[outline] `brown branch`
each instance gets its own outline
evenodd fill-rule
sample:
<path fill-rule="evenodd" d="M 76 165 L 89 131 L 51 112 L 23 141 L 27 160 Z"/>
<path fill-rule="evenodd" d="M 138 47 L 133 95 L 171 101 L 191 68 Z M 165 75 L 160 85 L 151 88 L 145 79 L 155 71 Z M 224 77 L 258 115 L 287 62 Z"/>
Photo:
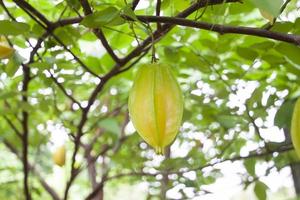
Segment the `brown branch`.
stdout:
<path fill-rule="evenodd" d="M 86 160 L 88 164 L 87 167 L 88 173 L 92 186 L 93 190 L 95 188 L 97 183 L 96 178 L 97 174 L 95 164 L 95 162 L 93 162 L 93 156 L 91 155 L 92 147 L 89 145 L 81 144 L 82 148 L 83 146 L 84 152 L 84 157 Z"/>
<path fill-rule="evenodd" d="M 132 10 L 135 10 L 140 0 L 133 0 L 132 5 L 131 9 L 132 7 Z"/>
<path fill-rule="evenodd" d="M 74 103 L 75 103 L 80 107 L 78 108 L 83 109 L 79 101 L 76 100 L 72 95 L 68 94 L 68 93 L 62 84 L 58 82 L 58 81 L 48 69 L 48 73 L 50 73 L 51 78 L 54 82 L 61 90 L 65 95 L 66 96 Z"/>
<path fill-rule="evenodd" d="M 103 175 L 102 180 L 95 188 L 92 193 L 91 193 L 84 199 L 87 200 L 91 200 L 103 190 L 105 179 L 106 181 L 106 176 L 104 176 Z"/>
<path fill-rule="evenodd" d="M 216 24 L 212 24 L 204 22 L 200 22 L 181 18 L 177 17 L 151 16 L 137 16 L 138 20 L 148 23 L 153 22 L 166 23 L 162 27 L 161 34 L 169 29 L 171 25 L 177 25 L 201 29 L 217 32 L 221 34 L 226 34 L 230 33 L 235 34 L 249 35 L 254 36 L 267 38 L 290 43 L 296 45 L 300 45 L 300 35 L 288 34 L 270 31 L 265 29 L 248 27 L 234 26 Z M 80 18 L 71 18 L 73 19 L 68 19 L 56 22 L 54 26 L 61 26 L 80 22 Z M 150 43 L 148 37 L 141 46 L 145 47 Z M 130 54 L 123 59 L 128 61 L 127 57 L 132 58 L 132 54 L 138 50 L 135 50 Z M 159 39 L 159 34 L 157 30 L 154 34 L 156 39 Z"/>
<path fill-rule="evenodd" d="M 167 34 L 174 26 L 175 25 L 170 24 L 166 24 L 162 26 L 160 30 L 155 31 L 153 34 L 153 39 L 151 35 L 143 41 L 140 45 L 132 51 L 124 58 L 122 60 L 123 63 L 127 63 L 129 61 L 133 58 L 139 56 L 142 51 L 150 44 L 152 43 L 154 37 L 155 42 L 156 42 L 161 38 Z M 240 2 L 240 0 L 200 0 L 202 1 L 198 1 L 183 11 L 176 15 L 177 18 L 185 18 L 187 17 L 198 9 L 202 8 L 208 5 L 214 5 L 218 4 L 236 2 Z"/>
<path fill-rule="evenodd" d="M 22 135 L 22 155 L 24 179 L 23 181 L 24 187 L 24 194 L 26 198 L 26 200 L 31 200 L 31 195 L 29 190 L 28 175 L 29 177 L 28 158 L 28 145 L 29 145 L 28 141 L 29 131 L 28 123 L 28 118 L 29 116 L 28 111 L 24 110 L 22 112 L 22 126 L 23 130 Z M 22 65 L 23 73 L 22 92 L 22 102 L 24 103 L 28 103 L 28 87 L 30 80 L 30 70 L 28 66 L 26 65 Z"/>
<path fill-rule="evenodd" d="M 186 9 L 178 14 L 174 17 L 169 17 L 172 18 L 185 18 L 187 17 L 194 12 L 199 9 L 210 5 L 215 5 L 224 3 L 229 3 L 240 2 L 240 0 L 202 0 L 196 2 Z M 122 66 L 128 62 L 133 58 L 139 56 L 142 51 L 152 42 L 152 37 L 150 36 L 144 40 L 139 46 L 132 51 L 125 57 L 121 59 L 121 63 L 120 66 Z M 176 24 L 171 24 L 173 23 L 168 22 L 168 24 L 164 24 L 161 28 L 161 29 L 154 32 L 153 35 L 156 42 L 162 37 L 168 33 Z M 69 18 L 71 19 L 66 19 L 55 22 L 53 24 L 54 27 L 67 25 L 79 23 L 81 22 L 82 18 Z M 154 21 L 158 23 L 158 20 Z"/>
<path fill-rule="evenodd" d="M 259 128 L 256 123 L 255 120 L 255 118 L 251 116 L 250 112 L 249 107 L 247 104 L 247 102 L 245 103 L 246 113 L 247 115 L 250 120 L 250 121 L 254 127 L 255 131 L 257 134 L 259 138 L 260 139 L 265 143 L 265 139 L 263 138 Z M 266 149 L 268 146 L 265 144 Z"/>
<path fill-rule="evenodd" d="M 189 27 L 203 29 L 205 30 L 217 32 L 221 34 L 231 33 L 238 34 L 249 35 L 267 38 L 290 43 L 298 45 L 300 45 L 300 35 L 287 34 L 283 33 L 275 32 L 259 28 L 246 27 L 236 26 L 223 25 L 217 24 L 212 24 L 204 22 L 200 22 L 176 17 L 168 17 L 146 16 L 137 16 L 139 20 L 143 21 L 144 22 L 158 22 L 175 25 L 179 25 Z"/>
<path fill-rule="evenodd" d="M 156 7 L 156 16 L 159 17 L 160 16 L 161 4 L 161 0 L 157 0 Z M 158 31 L 161 27 L 161 25 L 158 21 L 157 23 L 157 29 Z"/>
<path fill-rule="evenodd" d="M 122 144 L 127 140 L 129 136 L 126 136 L 125 133 L 125 128 L 129 121 L 129 114 L 130 113 L 126 112 L 125 118 L 121 128 L 121 132 L 118 140 L 114 146 L 108 146 L 108 151 L 111 147 L 114 155 L 115 154 L 119 151 L 119 150 Z M 92 199 L 97 195 L 103 193 L 102 191 L 103 191 L 104 182 L 107 180 L 108 172 L 109 174 L 109 170 L 108 168 L 102 177 L 102 178 L 101 182 L 93 187 L 93 191 L 90 193 L 86 199 Z M 100 155 L 107 153 L 105 152 Z M 96 158 L 97 158 L 100 156 L 98 155 Z"/>
<path fill-rule="evenodd" d="M 114 52 L 112 48 L 110 46 L 102 30 L 100 29 L 92 29 L 94 33 L 98 38 L 101 42 L 104 47 L 108 53 L 116 63 L 120 63 L 120 60 Z M 84 12 L 84 13 L 86 16 L 91 14 L 93 13 L 88 1 L 89 0 L 80 0 L 80 2 L 83 8 Z"/>
<path fill-rule="evenodd" d="M 293 146 L 289 146 L 285 147 L 282 147 L 272 151 L 268 151 L 261 153 L 252 153 L 247 156 L 238 156 L 231 158 L 226 159 L 222 159 L 215 161 L 216 162 L 206 164 L 195 168 L 179 171 L 170 171 L 167 173 L 172 174 L 179 174 L 179 175 L 183 174 L 187 172 L 194 171 L 198 171 L 208 167 L 214 167 L 215 165 L 223 163 L 228 161 L 232 162 L 242 160 L 247 160 L 247 159 L 263 157 L 271 155 L 274 153 L 281 153 L 293 150 Z M 122 173 L 107 177 L 105 181 L 108 181 L 121 178 L 123 177 L 132 176 L 156 176 L 164 173 L 164 171 L 159 172 L 155 173 L 150 173 L 139 171 L 141 172 L 136 172 Z"/>
<path fill-rule="evenodd" d="M 48 31 L 47 33 L 46 31 L 37 41 L 36 45 L 34 46 L 30 54 L 29 62 L 27 63 L 33 63 L 34 61 L 34 57 L 36 53 L 37 55 L 37 51 L 40 49 L 43 42 L 49 35 Z"/>

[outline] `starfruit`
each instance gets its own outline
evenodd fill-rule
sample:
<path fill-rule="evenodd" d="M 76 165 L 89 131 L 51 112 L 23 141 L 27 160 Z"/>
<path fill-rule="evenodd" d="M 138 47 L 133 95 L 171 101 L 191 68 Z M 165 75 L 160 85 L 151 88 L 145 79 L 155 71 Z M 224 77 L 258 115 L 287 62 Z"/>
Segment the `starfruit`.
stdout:
<path fill-rule="evenodd" d="M 128 107 L 131 120 L 135 128 L 139 134 L 148 144 L 154 148 L 157 154 L 163 154 L 165 147 L 173 142 L 179 130 L 181 124 L 183 112 L 183 97 L 182 92 L 169 66 L 165 64 L 160 64 L 155 63 L 149 64 L 142 65 L 138 71 L 132 88 L 129 95 Z"/>
<path fill-rule="evenodd" d="M 54 152 L 52 158 L 54 163 L 59 166 L 61 167 L 64 166 L 66 157 L 66 153 L 65 146 L 59 146 Z"/>
<path fill-rule="evenodd" d="M 0 36 L 0 59 L 3 59 L 8 58 L 13 54 L 14 50 L 9 44 L 4 36 Z"/>
<path fill-rule="evenodd" d="M 295 150 L 299 158 L 300 158 L 300 97 L 296 102 L 296 103 L 294 107 L 292 118 L 291 127 L 291 139 Z"/>

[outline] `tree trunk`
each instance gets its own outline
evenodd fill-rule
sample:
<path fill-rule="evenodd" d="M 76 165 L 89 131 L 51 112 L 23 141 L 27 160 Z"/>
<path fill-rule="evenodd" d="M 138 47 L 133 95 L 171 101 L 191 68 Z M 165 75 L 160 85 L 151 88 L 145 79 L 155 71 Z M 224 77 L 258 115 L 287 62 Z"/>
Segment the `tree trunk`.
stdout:
<path fill-rule="evenodd" d="M 294 183 L 294 188 L 297 196 L 300 196 L 300 164 L 298 163 L 294 163 L 296 164 L 291 164 L 290 166 L 292 174 L 293 181 Z M 284 134 L 286 139 L 284 143 L 286 144 L 290 144 L 291 142 L 291 138 L 289 130 L 285 129 L 284 130 Z"/>
<path fill-rule="evenodd" d="M 96 168 L 94 160 L 94 158 L 91 154 L 91 146 L 85 145 L 84 146 L 85 150 L 85 154 L 84 155 L 88 165 L 87 170 L 88 170 L 88 174 L 93 190 L 95 190 L 97 186 L 97 181 L 96 179 L 97 175 Z M 103 200 L 103 186 L 99 191 L 96 196 L 91 199 L 93 200 Z"/>
<path fill-rule="evenodd" d="M 166 193 L 168 190 L 169 179 L 168 176 L 169 175 L 167 170 L 166 172 L 165 170 L 165 174 L 164 172 L 163 177 L 161 181 L 161 187 L 160 198 L 161 200 L 165 200 L 167 199 L 166 194 Z M 170 151 L 170 147 L 168 146 L 165 150 L 165 159 L 169 159 L 170 157 L 171 152 Z"/>

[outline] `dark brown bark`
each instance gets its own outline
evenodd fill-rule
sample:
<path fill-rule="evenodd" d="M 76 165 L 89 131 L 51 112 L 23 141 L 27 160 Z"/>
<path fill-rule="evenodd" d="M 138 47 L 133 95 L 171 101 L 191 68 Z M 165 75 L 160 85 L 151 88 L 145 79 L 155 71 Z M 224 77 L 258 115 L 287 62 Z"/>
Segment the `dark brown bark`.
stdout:
<path fill-rule="evenodd" d="M 22 126 L 23 130 L 22 135 L 22 153 L 23 171 L 24 177 L 23 181 L 24 189 L 24 193 L 26 200 L 31 200 L 31 195 L 29 189 L 29 185 L 28 181 L 29 177 L 28 156 L 28 134 L 29 136 L 28 120 L 29 116 L 27 111 L 23 110 L 22 113 Z M 28 66 L 26 65 L 22 65 L 23 70 L 23 74 L 22 91 L 23 93 L 22 98 L 22 102 L 27 104 L 28 100 L 27 93 L 30 80 L 30 70 Z"/>

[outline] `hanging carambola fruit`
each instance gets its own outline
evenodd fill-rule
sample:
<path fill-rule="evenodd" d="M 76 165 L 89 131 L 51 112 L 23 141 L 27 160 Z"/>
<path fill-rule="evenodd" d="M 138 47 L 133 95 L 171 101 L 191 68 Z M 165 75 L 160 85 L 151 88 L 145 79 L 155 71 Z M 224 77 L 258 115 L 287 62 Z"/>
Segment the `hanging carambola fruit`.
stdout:
<path fill-rule="evenodd" d="M 293 145 L 298 156 L 300 159 L 300 98 L 298 98 L 294 107 L 292 118 L 291 127 L 291 137 Z"/>
<path fill-rule="evenodd" d="M 183 96 L 180 88 L 169 66 L 165 64 L 151 63 L 153 64 L 146 64 L 141 66 L 137 74 L 132 88 L 130 92 L 128 106 L 131 120 L 135 128 L 141 137 L 150 145 L 154 148 L 157 154 L 163 154 L 164 147 L 170 144 L 175 138 L 179 130 L 181 124 L 183 111 Z"/>
<path fill-rule="evenodd" d="M 66 150 L 64 145 L 58 147 L 56 147 L 58 148 L 54 151 L 53 156 L 52 158 L 54 163 L 59 166 L 61 167 L 64 166 L 66 158 Z"/>
<path fill-rule="evenodd" d="M 5 37 L 4 36 L 0 36 L 0 59 L 3 59 L 8 58 L 13 54 L 14 50 L 9 44 Z"/>

